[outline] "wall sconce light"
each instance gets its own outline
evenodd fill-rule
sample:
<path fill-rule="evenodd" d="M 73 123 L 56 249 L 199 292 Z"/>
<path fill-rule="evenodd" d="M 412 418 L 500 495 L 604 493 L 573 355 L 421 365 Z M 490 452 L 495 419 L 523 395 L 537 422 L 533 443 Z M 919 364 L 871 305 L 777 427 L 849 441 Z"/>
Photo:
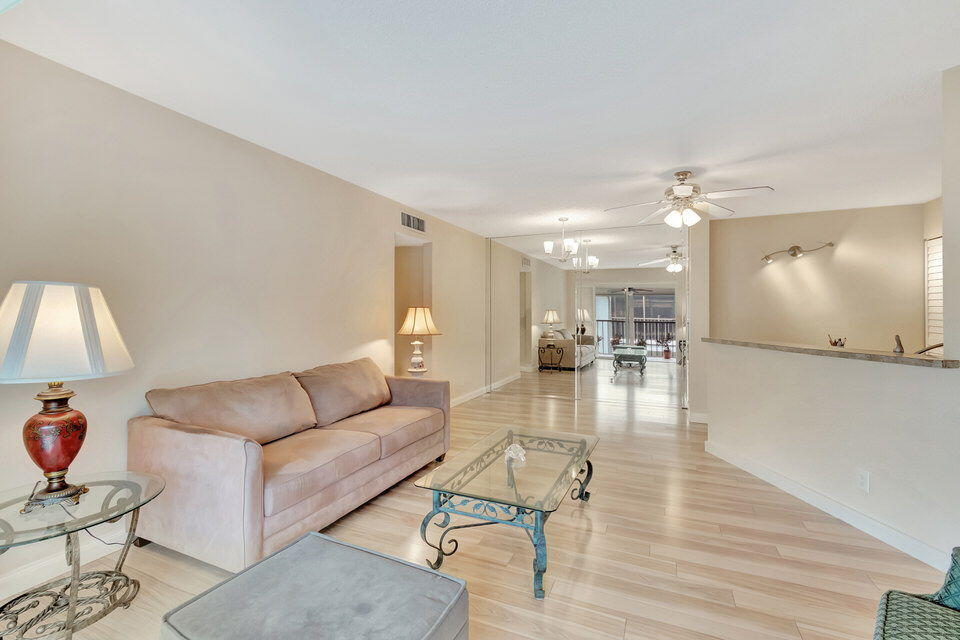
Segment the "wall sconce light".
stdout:
<path fill-rule="evenodd" d="M 774 261 L 773 256 L 783 253 L 785 253 L 792 257 L 797 258 L 801 257 L 807 253 L 818 251 L 824 248 L 834 246 L 834 242 L 826 242 L 813 249 L 804 249 L 798 245 L 793 245 L 786 249 L 772 252 L 763 256 L 761 260 L 766 264 L 770 264 Z"/>

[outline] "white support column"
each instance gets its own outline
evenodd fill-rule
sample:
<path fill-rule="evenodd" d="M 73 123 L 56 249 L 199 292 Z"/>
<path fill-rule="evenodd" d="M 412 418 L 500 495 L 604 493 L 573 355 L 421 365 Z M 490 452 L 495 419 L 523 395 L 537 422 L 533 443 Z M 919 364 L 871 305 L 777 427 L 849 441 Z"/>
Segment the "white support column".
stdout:
<path fill-rule="evenodd" d="M 942 190 L 943 200 L 943 242 L 944 314 L 944 356 L 951 359 L 960 358 L 960 66 L 946 70 L 942 76 L 943 126 Z"/>

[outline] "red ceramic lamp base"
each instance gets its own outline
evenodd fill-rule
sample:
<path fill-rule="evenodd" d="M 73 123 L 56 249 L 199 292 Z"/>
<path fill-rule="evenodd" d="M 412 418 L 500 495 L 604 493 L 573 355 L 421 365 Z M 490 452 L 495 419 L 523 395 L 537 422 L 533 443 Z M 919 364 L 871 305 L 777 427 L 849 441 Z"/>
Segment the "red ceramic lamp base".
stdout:
<path fill-rule="evenodd" d="M 25 447 L 32 460 L 44 473 L 47 483 L 43 489 L 34 493 L 22 509 L 23 514 L 36 508 L 64 502 L 78 503 L 81 495 L 87 491 L 87 487 L 71 485 L 66 481 L 67 469 L 81 449 L 86 434 L 87 424 L 85 415 L 69 406 L 69 398 L 75 395 L 71 390 L 63 388 L 62 382 L 48 383 L 48 389 L 38 394 L 35 398 L 43 403 L 43 409 L 26 422 L 23 429 L 23 439 Z"/>

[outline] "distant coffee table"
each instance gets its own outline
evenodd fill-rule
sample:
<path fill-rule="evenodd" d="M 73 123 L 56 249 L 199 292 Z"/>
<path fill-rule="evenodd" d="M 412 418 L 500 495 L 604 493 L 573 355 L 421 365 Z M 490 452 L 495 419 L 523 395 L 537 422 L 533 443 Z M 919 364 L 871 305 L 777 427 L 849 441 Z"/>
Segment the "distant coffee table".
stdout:
<path fill-rule="evenodd" d="M 645 346 L 639 345 L 618 345 L 613 348 L 613 376 L 610 378 L 612 383 L 623 368 L 634 367 L 638 368 L 641 375 L 645 374 L 646 363 L 647 359 Z"/>
<path fill-rule="evenodd" d="M 91 475 L 71 475 L 71 481 L 89 488 L 76 505 L 55 504 L 25 514 L 20 511 L 35 487 L 31 486 L 0 492 L 0 555 L 16 547 L 64 536 L 70 575 L 49 582 L 0 605 L 0 637 L 59 640 L 72 638 L 73 634 L 102 618 L 118 607 L 127 607 L 137 594 L 140 582 L 121 572 L 134 537 L 140 508 L 155 498 L 164 488 L 164 481 L 156 476 L 125 471 Z M 117 521 L 129 512 L 131 517 L 123 545 L 113 570 L 99 570 L 80 573 L 79 532 L 99 524 Z"/>
<path fill-rule="evenodd" d="M 454 530 L 501 523 L 524 529 L 535 548 L 533 590 L 536 598 L 544 598 L 542 582 L 547 563 L 544 525 L 550 514 L 556 510 L 568 492 L 574 500 L 588 501 L 591 494 L 586 490 L 594 472 L 590 457 L 598 442 L 598 437 L 570 433 L 510 427 L 495 431 L 416 481 L 415 485 L 433 491 L 433 508 L 421 522 L 421 539 L 438 553 L 435 561 L 426 560 L 433 569 L 438 569 L 446 556 L 454 554 L 460 545 L 456 539 L 446 537 Z M 526 461 L 522 465 L 505 457 L 506 448 L 517 443 L 525 450 Z M 442 518 L 433 525 L 444 530 L 436 543 L 430 542 L 427 534 L 431 520 L 441 514 Z M 451 526 L 451 515 L 465 516 L 482 521 Z"/>

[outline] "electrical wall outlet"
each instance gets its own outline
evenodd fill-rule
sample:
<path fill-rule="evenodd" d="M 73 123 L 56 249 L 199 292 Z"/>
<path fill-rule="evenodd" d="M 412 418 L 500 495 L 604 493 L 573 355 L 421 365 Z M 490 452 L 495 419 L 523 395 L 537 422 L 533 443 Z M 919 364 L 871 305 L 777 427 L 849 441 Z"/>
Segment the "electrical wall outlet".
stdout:
<path fill-rule="evenodd" d="M 857 469 L 857 486 L 865 493 L 870 493 L 870 471 L 863 469 Z"/>

